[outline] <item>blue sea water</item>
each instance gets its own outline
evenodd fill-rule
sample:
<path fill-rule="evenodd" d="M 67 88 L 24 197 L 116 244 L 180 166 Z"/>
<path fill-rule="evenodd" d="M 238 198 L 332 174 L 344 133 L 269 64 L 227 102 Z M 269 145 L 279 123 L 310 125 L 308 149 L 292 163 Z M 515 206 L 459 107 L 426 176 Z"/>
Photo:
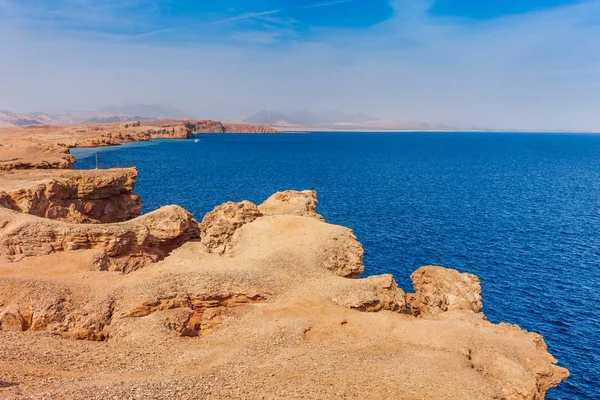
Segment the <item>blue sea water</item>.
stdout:
<path fill-rule="evenodd" d="M 191 140 L 162 140 L 102 149 L 73 149 L 78 169 L 94 168 L 96 152 L 102 166 L 136 165 L 140 173 L 136 189 L 144 201 L 144 213 L 166 204 L 179 204 L 199 218 L 226 200 L 261 202 L 275 192 L 287 189 L 314 189 L 318 191 L 319 211 L 328 222 L 351 227 L 365 248 L 366 274 L 392 273 L 405 290 L 411 290 L 409 275 L 422 265 L 441 265 L 476 274 L 482 279 L 484 311 L 492 322 L 510 322 L 543 335 L 551 352 L 572 374 L 568 380 L 548 393 L 547 399 L 600 399 L 600 136 L 567 134 L 439 133 L 313 133 L 294 135 L 199 135 L 200 143 Z"/>

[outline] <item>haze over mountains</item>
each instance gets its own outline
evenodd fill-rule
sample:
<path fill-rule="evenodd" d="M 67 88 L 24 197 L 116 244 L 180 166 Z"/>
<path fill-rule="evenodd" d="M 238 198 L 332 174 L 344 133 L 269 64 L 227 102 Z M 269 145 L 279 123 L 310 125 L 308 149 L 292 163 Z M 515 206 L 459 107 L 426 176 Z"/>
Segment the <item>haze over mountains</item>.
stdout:
<path fill-rule="evenodd" d="M 494 129 L 470 126 L 452 126 L 412 120 L 384 119 L 358 112 L 352 113 L 346 113 L 335 109 L 321 110 L 297 109 L 287 109 L 282 111 L 274 110 L 263 110 L 248 117 L 223 119 L 226 122 L 231 122 L 269 126 L 282 131 L 459 131 L 494 131 Z M 90 123 L 108 123 L 138 121 L 155 121 L 163 119 L 210 119 L 210 115 L 202 112 L 194 113 L 186 113 L 168 105 L 156 104 L 128 104 L 120 106 L 113 105 L 105 107 L 97 111 L 68 111 L 57 113 L 34 112 L 24 113 L 18 113 L 0 110 L 0 128 L 33 125 L 60 125 Z M 505 129 L 502 131 L 524 131 L 520 129 Z"/>
<path fill-rule="evenodd" d="M 287 124 L 304 125 L 334 124 L 341 122 L 361 123 L 378 119 L 362 113 L 346 114 L 337 110 L 326 110 L 320 111 L 300 110 L 289 109 L 281 112 L 275 111 L 262 111 L 247 118 L 247 122 L 262 124 L 275 125 L 282 122 Z"/>
<path fill-rule="evenodd" d="M 424 122 L 393 120 L 381 120 L 376 117 L 361 113 L 345 113 L 336 109 L 324 110 L 288 109 L 283 111 L 276 111 L 264 110 L 246 118 L 238 118 L 236 122 L 271 126 L 280 130 L 450 130 L 456 129 L 446 126 L 429 124 Z M 207 116 L 191 115 L 167 105 L 151 104 L 129 104 L 121 106 L 114 105 L 105 107 L 98 111 L 70 111 L 59 113 L 46 113 L 42 112 L 18 113 L 7 111 L 0 111 L 0 127 L 8 127 L 34 125 L 55 125 L 89 123 L 107 123 L 137 121 L 147 121 L 165 119 L 203 119 Z"/>
<path fill-rule="evenodd" d="M 31 113 L 17 113 L 8 111 L 0 110 L 0 127 L 8 127 L 34 125 L 55 125 L 89 123 L 106 123 L 168 119 L 194 119 L 189 115 L 184 113 L 170 106 L 154 104 L 150 105 L 144 104 L 130 104 L 122 106 L 111 106 L 105 107 L 98 111 L 67 111 L 59 113 L 29 112 Z"/>
<path fill-rule="evenodd" d="M 367 115 L 363 113 L 353 113 L 349 114 L 336 110 L 313 111 L 305 109 L 301 110 L 289 109 L 284 111 L 262 111 L 247 118 L 245 121 L 249 123 L 268 125 L 281 130 L 359 130 L 389 130 L 393 131 L 412 130 L 456 130 L 457 128 L 449 126 L 432 124 L 418 121 L 402 120 L 383 120 L 376 117 Z"/>

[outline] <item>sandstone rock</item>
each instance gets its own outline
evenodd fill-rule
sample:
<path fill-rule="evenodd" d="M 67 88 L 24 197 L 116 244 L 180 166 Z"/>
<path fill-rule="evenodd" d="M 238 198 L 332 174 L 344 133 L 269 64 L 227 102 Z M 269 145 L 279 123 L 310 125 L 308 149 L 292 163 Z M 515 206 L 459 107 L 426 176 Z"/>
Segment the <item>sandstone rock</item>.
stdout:
<path fill-rule="evenodd" d="M 362 246 L 352 232 L 348 230 L 328 241 L 326 245 L 326 250 L 322 262 L 323 267 L 342 277 L 356 278 L 364 272 L 364 266 L 362 262 L 364 251 Z"/>
<path fill-rule="evenodd" d="M 63 335 L 75 339 L 82 339 L 96 341 L 104 340 L 106 336 L 103 329 L 111 322 L 114 299 L 101 293 L 88 293 L 84 291 L 80 291 L 78 285 L 66 285 L 49 281 L 34 279 L 18 279 L 10 281 L 2 281 L 2 285 L 5 295 L 11 298 L 11 304 L 0 308 L 0 331 L 46 331 Z"/>
<path fill-rule="evenodd" d="M 2 357 L 7 360 L 4 369 L 16 375 L 25 360 L 62 373 L 76 361 L 82 378 L 60 378 L 32 387 L 32 395 L 47 397 L 68 384 L 68 397 L 90 398 L 87 384 L 108 386 L 105 398 L 125 397 L 115 366 L 123 373 L 137 372 L 144 387 L 157 380 L 162 384 L 148 393 L 158 398 L 166 393 L 164 387 L 186 388 L 192 398 L 197 389 L 191 382 L 201 381 L 203 385 L 224 383 L 212 392 L 219 397 L 237 397 L 233 386 L 245 390 L 260 380 L 260 386 L 243 394 L 250 398 L 267 397 L 275 393 L 291 398 L 300 386 L 313 393 L 323 393 L 334 399 L 348 387 L 361 398 L 385 398 L 399 393 L 413 398 L 508 399 L 541 400 L 546 390 L 564 380 L 569 373 L 556 365 L 540 337 L 509 325 L 493 325 L 474 312 L 443 313 L 420 319 L 380 310 L 404 311 L 403 294 L 390 275 L 359 279 L 343 279 L 323 270 L 323 262 L 337 253 L 332 271 L 355 276 L 362 270 L 357 260 L 362 249 L 349 229 L 325 223 L 317 219 L 292 215 L 261 216 L 237 229 L 235 251 L 222 258 L 204 252 L 202 243 L 190 241 L 155 266 L 126 275 L 82 270 L 75 252 L 65 252 L 39 258 L 27 258 L 16 264 L 0 264 L 0 315 L 17 309 L 25 321 L 33 321 L 27 330 L 41 330 L 76 339 L 104 340 L 109 342 L 65 344 L 53 335 L 22 335 L 0 331 Z M 451 288 L 461 285 L 460 273 L 435 267 L 430 273 Z M 176 229 L 165 226 L 152 234 L 158 238 L 169 236 Z M 19 327 L 12 311 L 6 326 Z M 250 373 L 231 374 L 231 370 L 248 371 L 248 365 L 255 365 Z M 104 225 L 86 225 L 88 232 Z M 356 382 L 356 370 L 361 371 L 361 382 Z M 186 371 L 190 379 L 181 379 L 181 371 Z M 17 214 L 5 211 L 0 218 Z M 323 391 L 337 384 L 333 393 Z M 8 217 L 4 230 L 13 225 Z M 69 225 L 60 222 L 43 220 L 52 224 Z M 337 307 L 331 300 L 348 308 Z"/>
<path fill-rule="evenodd" d="M 392 275 L 386 275 L 372 276 L 365 279 L 352 280 L 352 279 L 339 283 L 335 293 L 333 294 L 332 301 L 345 307 L 366 312 L 377 312 L 382 310 L 386 310 L 404 313 L 408 312 L 406 305 L 405 293 L 398 286 Z"/>
<path fill-rule="evenodd" d="M 121 222 L 137 217 L 141 211 L 142 203 L 140 197 L 130 192 L 134 189 L 137 172 L 135 168 L 122 169 L 81 171 L 61 171 L 57 170 L 39 171 L 12 171 L 0 176 L 0 206 L 24 213 L 68 222 L 81 223 L 104 223 Z"/>
<path fill-rule="evenodd" d="M 41 125 L 5 128 L 0 130 L 0 171 L 20 169 L 70 169 L 75 161 L 73 157 L 69 152 L 69 147 L 79 147 L 110 146 L 139 141 L 147 141 L 158 138 L 179 139 L 193 138 L 195 133 L 274 133 L 279 132 L 271 127 L 242 124 L 224 124 L 218 121 L 174 120 L 164 120 L 160 121 L 146 121 L 131 123 L 86 124 L 57 126 Z"/>
<path fill-rule="evenodd" d="M 224 133 L 279 133 L 279 131 L 273 128 L 263 125 L 241 124 L 223 123 Z"/>
<path fill-rule="evenodd" d="M 478 313 L 482 309 L 481 294 L 481 288 L 479 280 L 476 276 L 441 267 L 427 266 L 416 270 L 411 276 L 415 293 L 407 295 L 407 302 L 414 316 L 434 316 L 441 313 L 451 311 L 458 311 Z"/>
<path fill-rule="evenodd" d="M 28 321 L 22 316 L 18 309 L 9 307 L 0 313 L 0 331 L 19 332 L 27 330 L 29 325 Z"/>
<path fill-rule="evenodd" d="M 202 317 L 200 321 L 200 328 L 199 335 L 207 335 L 220 328 L 223 323 L 232 318 L 231 308 L 222 306 L 220 307 L 214 307 L 208 309 L 202 313 Z"/>
<path fill-rule="evenodd" d="M 206 214 L 199 226 L 201 233 L 201 241 L 210 253 L 223 254 L 226 250 L 229 243 L 236 230 L 243 225 L 253 221 L 262 215 L 256 205 L 248 201 L 238 202 L 240 203 L 229 202 L 217 207 L 211 212 Z"/>
<path fill-rule="evenodd" d="M 4 143 L 0 148 L 0 171 L 16 170 L 23 169 L 67 169 L 71 168 L 75 161 L 74 157 L 69 153 L 68 148 L 44 143 L 37 143 L 20 139 L 14 139 L 11 132 L 8 138 L 1 137 L 0 142 Z M 6 129 L 1 132 L 7 132 L 12 131 L 12 129 Z M 14 129 L 18 132 L 20 129 Z"/>
<path fill-rule="evenodd" d="M 316 213 L 317 201 L 316 191 L 308 190 L 300 192 L 298 191 L 290 190 L 276 193 L 270 197 L 258 207 L 258 208 L 262 214 L 267 216 L 272 215 L 280 215 L 285 214 L 311 217 L 324 220 L 322 216 Z"/>
<path fill-rule="evenodd" d="M 193 133 L 278 133 L 278 131 L 267 126 L 260 125 L 240 124 L 222 123 L 218 121 L 205 120 L 203 121 L 188 121 L 187 126 Z"/>
<path fill-rule="evenodd" d="M 188 307 L 183 307 L 174 309 L 161 311 L 165 318 L 165 323 L 169 330 L 173 331 L 182 336 L 197 336 L 200 326 L 196 326 L 194 321 L 190 321 L 194 314 L 194 310 Z"/>
<path fill-rule="evenodd" d="M 6 256 L 13 261 L 28 257 L 44 255 L 64 251 L 87 249 L 100 249 L 105 251 L 107 255 L 99 254 L 98 262 L 94 261 L 90 268 L 105 269 L 106 255 L 110 258 L 109 270 L 121 271 L 127 273 L 164 258 L 173 250 L 190 239 L 198 236 L 197 224 L 188 212 L 177 206 L 166 206 L 156 211 L 130 221 L 114 224 L 82 225 L 64 223 L 18 213 L 0 208 L 0 255 Z"/>

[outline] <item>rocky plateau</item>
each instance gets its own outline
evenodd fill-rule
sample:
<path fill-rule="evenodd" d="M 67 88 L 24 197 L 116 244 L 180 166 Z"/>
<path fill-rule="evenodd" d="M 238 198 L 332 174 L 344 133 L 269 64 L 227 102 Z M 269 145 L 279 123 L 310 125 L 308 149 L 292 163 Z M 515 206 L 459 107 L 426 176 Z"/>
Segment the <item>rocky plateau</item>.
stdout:
<path fill-rule="evenodd" d="M 476 276 L 437 266 L 420 267 L 411 276 L 414 293 L 404 293 L 391 275 L 363 277 L 363 248 L 349 228 L 329 224 L 317 211 L 317 194 L 313 191 L 287 191 L 275 194 L 260 204 L 226 202 L 196 221 L 189 212 L 173 204 L 141 216 L 141 199 L 133 193 L 137 172 L 136 168 L 84 171 L 73 171 L 69 147 L 109 145 L 161 137 L 186 138 L 195 132 L 266 131 L 263 127 L 231 127 L 211 121 L 185 122 L 164 121 L 157 125 L 119 124 L 0 129 L 0 399 L 217 399 L 328 398 L 478 399 L 538 400 L 570 375 L 550 354 L 542 337 L 509 324 L 491 324 L 483 313 L 480 281 Z"/>

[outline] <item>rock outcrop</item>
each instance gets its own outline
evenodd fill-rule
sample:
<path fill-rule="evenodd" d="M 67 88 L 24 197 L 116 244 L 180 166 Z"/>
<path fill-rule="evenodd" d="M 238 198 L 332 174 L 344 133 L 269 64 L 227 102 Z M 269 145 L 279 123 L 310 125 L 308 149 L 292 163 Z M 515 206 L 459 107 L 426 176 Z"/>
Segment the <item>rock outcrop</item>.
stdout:
<path fill-rule="evenodd" d="M 206 120 L 204 121 L 189 121 L 187 125 L 193 133 L 279 133 L 279 131 L 270 127 L 262 125 L 241 124 L 225 123 L 217 121 Z"/>
<path fill-rule="evenodd" d="M 10 171 L 0 175 L 0 206 L 24 213 L 57 220 L 75 223 L 103 223 L 122 222 L 136 217 L 141 213 L 142 203 L 140 197 L 132 193 L 137 175 L 137 170 L 133 168 L 123 169 L 80 171 L 67 170 L 21 171 Z"/>
<path fill-rule="evenodd" d="M 258 207 L 258 208 L 263 215 L 295 215 L 311 217 L 323 220 L 325 219 L 315 211 L 318 203 L 316 195 L 316 191 L 311 191 L 307 190 L 302 192 L 291 190 L 276 193 L 270 197 Z"/>
<path fill-rule="evenodd" d="M 0 256 L 4 256 L 13 261 L 28 257 L 42 256 L 59 252 L 87 249 L 96 249 L 100 252 L 92 266 L 99 270 L 131 272 L 148 264 L 163 259 L 174 249 L 199 234 L 197 224 L 188 212 L 177 206 L 168 206 L 130 221 L 113 224 L 82 225 L 65 223 L 23 214 L 0 208 Z"/>
<path fill-rule="evenodd" d="M 376 312 L 386 310 L 404 313 L 408 313 L 404 291 L 399 288 L 392 275 L 387 274 L 378 276 L 371 276 L 364 279 L 354 280 L 349 279 L 338 284 L 336 290 L 331 300 L 335 303 L 348 308 L 366 312 Z"/>
<path fill-rule="evenodd" d="M 200 225 L 201 235 L 201 242 L 205 245 L 209 252 L 223 254 L 226 250 L 236 230 L 243 225 L 251 222 L 262 215 L 256 205 L 248 201 L 244 201 L 239 203 L 229 202 L 217 207 L 211 212 L 205 215 Z"/>
<path fill-rule="evenodd" d="M 323 266 L 327 269 L 342 277 L 355 278 L 364 272 L 364 267 L 362 262 L 364 253 L 362 246 L 357 240 L 356 236 L 350 231 L 345 231 L 339 236 L 331 239 L 327 241 L 327 249 L 321 261 Z"/>
<path fill-rule="evenodd" d="M 465 273 L 461 274 L 457 271 L 435 266 L 426 266 L 415 271 L 411 276 L 415 293 L 407 295 L 407 302 L 414 316 L 434 316 L 446 311 L 463 311 L 477 313 L 482 309 L 481 294 L 481 288 L 479 280 L 476 276 Z"/>
<path fill-rule="evenodd" d="M 19 129 L 14 132 L 8 132 L 14 129 L 2 129 L 0 132 L 0 172 L 18 169 L 67 169 L 71 168 L 75 161 L 74 157 L 69 153 L 69 149 L 65 146 L 61 146 L 51 143 L 36 143 L 19 137 Z"/>
<path fill-rule="evenodd" d="M 87 124 L 57 126 L 39 125 L 0 129 L 0 171 L 5 171 L 17 169 L 70 169 L 75 161 L 69 151 L 69 147 L 83 147 L 112 146 L 131 142 L 146 141 L 154 139 L 180 139 L 193 138 L 195 133 L 277 133 L 277 130 L 264 126 L 237 124 L 225 124 L 215 121 L 162 120 L 164 121 L 148 121 L 129 123 Z"/>
<path fill-rule="evenodd" d="M 133 391 L 150 398 L 171 397 L 169 390 L 177 389 L 177 397 L 234 397 L 243 391 L 245 398 L 292 396 L 300 388 L 318 398 L 335 398 L 346 389 L 360 398 L 383 398 L 392 393 L 414 398 L 434 398 L 541 400 L 547 390 L 568 377 L 568 371 L 556 366 L 541 337 L 507 324 L 493 325 L 478 312 L 481 307 L 478 281 L 472 276 L 439 267 L 426 267 L 413 274 L 416 292 L 409 305 L 418 318 L 407 312 L 404 293 L 389 274 L 354 280 L 340 277 L 340 271 L 362 271 L 362 248 L 347 228 L 331 225 L 316 218 L 296 215 L 261 215 L 252 203 L 229 203 L 216 208 L 206 225 L 210 228 L 220 227 L 209 243 L 228 246 L 224 255 L 214 254 L 200 241 L 189 241 L 156 264 L 124 275 L 88 269 L 98 250 L 54 251 L 45 256 L 23 258 L 0 266 L 0 337 L 5 345 L 0 350 L 4 363 L 1 379 L 12 382 L 25 361 L 43 366 L 54 378 L 21 377 L 19 386 L 28 384 L 28 395 L 79 398 L 96 396 L 120 398 Z M 123 226 L 149 225 L 147 238 L 163 243 L 187 228 L 185 211 L 169 208 L 152 217 L 154 223 L 139 224 L 142 217 L 125 223 L 104 225 L 71 225 L 6 210 L 0 214 L 2 221 L 17 215 L 30 221 L 18 223 L 27 232 L 33 220 L 51 224 L 54 247 L 66 242 L 58 225 L 73 233 L 77 227 L 87 228 L 86 240 L 95 241 L 96 232 L 104 231 L 105 243 L 99 247 L 113 261 L 113 251 L 133 247 L 118 233 Z M 77 359 L 77 377 L 59 375 Z M 119 382 L 119 377 L 133 370 L 141 376 L 133 381 Z M 323 263 L 332 252 L 338 254 L 335 269 Z M 0 233 L 15 232 L 15 225 L 8 219 Z M 86 339 L 70 346 L 59 340 Z M 35 228 L 41 237 L 50 228 Z M 66 337 L 45 336 L 43 331 Z M 225 223 L 228 215 L 234 223 Z"/>

